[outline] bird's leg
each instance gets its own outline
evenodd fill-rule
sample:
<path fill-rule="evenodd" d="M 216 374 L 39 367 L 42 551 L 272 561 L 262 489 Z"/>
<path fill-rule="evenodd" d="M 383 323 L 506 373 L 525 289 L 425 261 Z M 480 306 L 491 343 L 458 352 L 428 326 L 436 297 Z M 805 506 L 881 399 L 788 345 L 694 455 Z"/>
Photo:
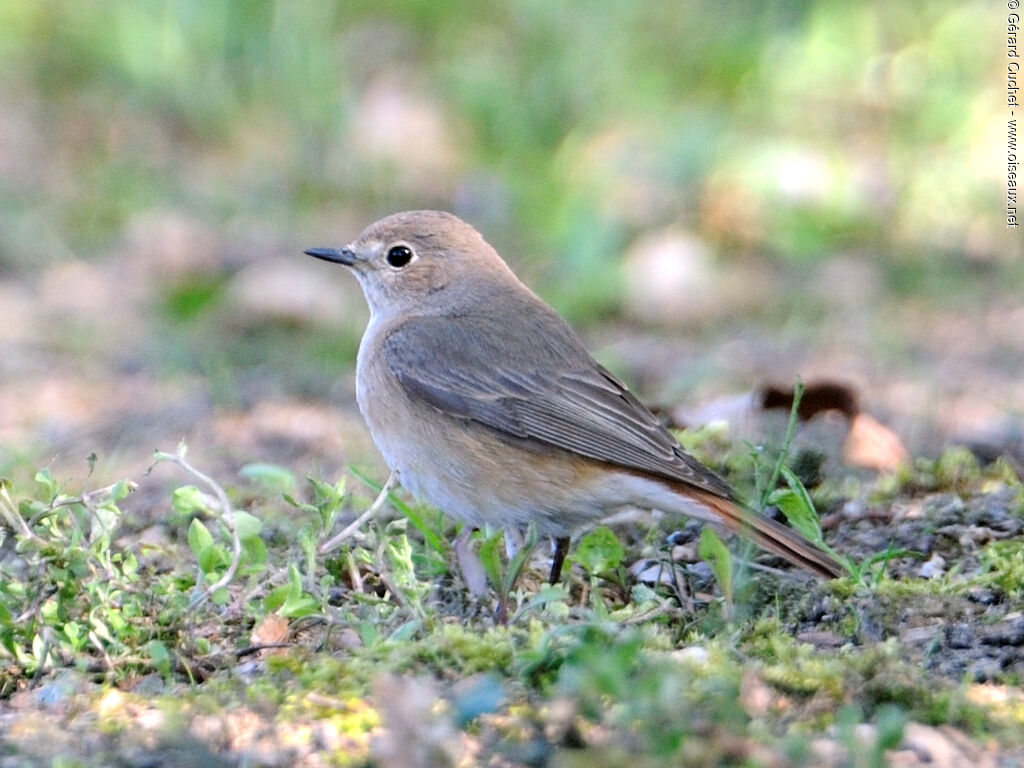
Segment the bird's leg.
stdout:
<path fill-rule="evenodd" d="M 559 580 L 564 562 L 567 555 L 570 541 L 569 536 L 562 536 L 553 539 L 554 548 L 552 565 L 549 577 L 549 583 L 553 585 Z"/>
<path fill-rule="evenodd" d="M 475 529 L 469 525 L 465 525 L 455 539 L 453 545 L 459 569 L 465 583 L 473 596 L 478 597 L 482 596 L 487 591 L 487 577 L 482 563 L 476 553 L 470 546 L 472 536 Z"/>

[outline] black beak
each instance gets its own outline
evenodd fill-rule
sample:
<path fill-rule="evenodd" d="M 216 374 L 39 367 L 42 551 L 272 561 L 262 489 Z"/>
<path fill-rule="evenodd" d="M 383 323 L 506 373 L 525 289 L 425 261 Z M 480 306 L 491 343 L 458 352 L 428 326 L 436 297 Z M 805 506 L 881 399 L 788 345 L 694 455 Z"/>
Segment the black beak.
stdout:
<path fill-rule="evenodd" d="M 347 266 L 352 266 L 358 259 L 357 255 L 351 250 L 347 248 L 335 249 L 337 248 L 311 248 L 304 251 L 305 254 L 327 261 L 341 264 Z"/>

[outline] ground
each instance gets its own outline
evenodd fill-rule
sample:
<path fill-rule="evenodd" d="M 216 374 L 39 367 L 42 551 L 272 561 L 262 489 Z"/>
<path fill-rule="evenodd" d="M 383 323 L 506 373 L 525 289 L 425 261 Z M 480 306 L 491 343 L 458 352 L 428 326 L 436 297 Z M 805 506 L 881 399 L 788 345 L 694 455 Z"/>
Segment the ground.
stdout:
<path fill-rule="evenodd" d="M 509 599 L 507 625 L 495 621 L 496 591 L 479 601 L 468 594 L 452 562 L 452 523 L 401 495 L 330 556 L 316 548 L 368 506 L 384 473 L 353 406 L 351 362 L 288 357 L 291 342 L 319 344 L 325 331 L 309 317 L 296 317 L 281 332 L 245 316 L 242 298 L 195 325 L 199 344 L 215 344 L 220 321 L 232 317 L 232 342 L 270 359 L 234 376 L 230 398 L 217 393 L 219 371 L 161 376 L 150 367 L 154 348 L 167 352 L 160 325 L 137 310 L 167 296 L 109 297 L 111 312 L 45 286 L 78 284 L 126 267 L 113 259 L 72 275 L 43 275 L 31 296 L 9 282 L 8 362 L 0 395 L 6 406 L 5 444 L 24 451 L 8 457 L 11 505 L 36 534 L 25 542 L 7 517 L 2 551 L 9 615 L 0 613 L 8 653 L 0 680 L 0 764 L 131 765 L 459 765 L 607 765 L 671 759 L 686 765 L 1015 765 L 1024 759 L 1024 617 L 1024 494 L 1020 482 L 1019 408 L 1024 339 L 1014 297 L 986 292 L 970 312 L 944 311 L 935 303 L 828 304 L 828 274 L 811 283 L 815 330 L 777 334 L 770 326 L 719 318 L 701 332 L 646 331 L 627 324 L 594 326 L 585 332 L 597 354 L 674 420 L 691 422 L 685 443 L 747 493 L 770 468 L 786 422 L 786 411 L 763 413 L 728 395 L 790 376 L 845 382 L 868 414 L 887 424 L 909 451 L 909 462 L 882 472 L 842 462 L 850 420 L 827 413 L 800 425 L 788 459 L 810 488 L 827 543 L 856 566 L 849 578 L 826 583 L 809 580 L 733 541 L 725 572 L 705 553 L 697 525 L 645 514 L 611 522 L 611 537 L 590 539 L 561 587 L 543 585 L 548 549 L 539 543 Z M 230 534 L 218 521 L 217 487 L 240 517 L 240 571 L 213 599 L 194 606 L 196 574 L 208 586 L 232 563 Z M 480 542 L 496 584 L 509 572 L 496 540 Z M 154 465 L 153 447 L 174 455 L 181 437 L 189 445 L 185 460 L 214 484 L 167 459 Z M 733 412 L 743 403 L 741 421 L 698 429 L 695 417 Z M 893 348 L 916 362 L 886 374 Z M 325 393 L 322 376 L 339 382 Z"/>

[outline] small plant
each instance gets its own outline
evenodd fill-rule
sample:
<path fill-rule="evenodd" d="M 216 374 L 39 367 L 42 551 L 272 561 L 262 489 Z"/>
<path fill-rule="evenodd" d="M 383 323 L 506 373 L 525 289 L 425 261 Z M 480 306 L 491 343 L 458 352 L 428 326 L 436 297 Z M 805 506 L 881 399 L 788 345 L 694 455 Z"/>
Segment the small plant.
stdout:
<path fill-rule="evenodd" d="M 813 544 L 834 556 L 856 584 L 866 585 L 875 584 L 883 574 L 887 563 L 894 559 L 919 555 L 912 551 L 890 547 L 867 558 L 858 564 L 836 551 L 824 541 L 819 515 L 808 491 L 795 472 L 786 465 L 795 432 L 800 401 L 804 390 L 802 381 L 797 377 L 794 387 L 793 399 L 783 443 L 767 482 L 763 481 L 764 474 L 759 471 L 759 449 L 751 452 L 755 459 L 755 479 L 758 489 L 759 508 L 763 511 L 770 506 L 777 507 L 796 531 Z M 778 487 L 780 479 L 785 481 L 786 487 Z"/>
<path fill-rule="evenodd" d="M 8 481 L 0 481 L 0 553 L 13 556 L 0 557 L 0 661 L 0 699 L 8 695 L 24 674 L 37 677 L 51 668 L 71 665 L 114 672 L 152 664 L 159 669 L 167 670 L 167 648 L 162 639 L 169 633 L 159 624 L 153 603 L 184 605 L 184 598 L 169 581 L 159 598 L 140 586 L 140 566 L 134 553 L 117 548 L 113 540 L 122 516 L 118 505 L 136 486 L 127 479 L 103 488 L 77 494 L 67 492 L 44 467 L 35 474 L 36 492 L 31 496 L 15 500 Z"/>
<path fill-rule="evenodd" d="M 988 583 L 998 587 L 1009 599 L 1020 599 L 1024 594 L 1024 543 L 1019 539 L 990 542 L 981 551 L 982 572 L 978 579 L 981 583 Z"/>
<path fill-rule="evenodd" d="M 523 569 L 537 542 L 536 526 L 531 523 L 527 528 L 526 536 L 509 558 L 507 566 L 503 568 L 500 550 L 503 537 L 502 532 L 495 532 L 489 535 L 485 535 L 478 549 L 478 555 L 487 577 L 493 588 L 498 592 L 500 601 L 499 610 L 499 619 L 505 621 L 505 600 L 514 588 Z M 509 536 L 506 531 L 503 536 Z"/>
<path fill-rule="evenodd" d="M 602 583 L 624 595 L 629 595 L 629 577 L 622 564 L 626 554 L 623 546 L 612 530 L 604 526 L 598 526 L 581 537 L 571 561 L 579 565 L 588 575 L 588 589 L 591 607 L 596 613 L 597 617 L 603 619 L 608 617 L 608 601 Z"/>
<path fill-rule="evenodd" d="M 705 527 L 701 532 L 698 550 L 698 554 L 709 566 L 723 594 L 725 620 L 731 622 L 734 617 L 734 603 L 733 580 L 734 566 L 731 552 L 716 532 L 711 527 Z"/>

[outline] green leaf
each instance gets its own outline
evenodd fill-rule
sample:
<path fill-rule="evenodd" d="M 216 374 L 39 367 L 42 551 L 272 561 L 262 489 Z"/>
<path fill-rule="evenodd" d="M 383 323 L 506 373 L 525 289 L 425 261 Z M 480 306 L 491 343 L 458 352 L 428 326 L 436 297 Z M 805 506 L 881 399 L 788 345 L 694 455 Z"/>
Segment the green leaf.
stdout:
<path fill-rule="evenodd" d="M 318 600 L 311 595 L 303 593 L 297 597 L 289 597 L 279 609 L 277 613 L 286 618 L 299 618 L 317 613 L 320 609 L 320 604 Z"/>
<path fill-rule="evenodd" d="M 49 501 L 54 499 L 58 494 L 60 489 L 58 484 L 53 478 L 49 469 L 44 467 L 37 472 L 34 477 L 36 483 L 40 485 L 41 494 Z"/>
<path fill-rule="evenodd" d="M 515 623 L 522 617 L 543 609 L 549 609 L 556 605 L 565 606 L 569 600 L 569 595 L 564 585 L 553 585 L 545 584 L 535 595 L 527 600 L 512 618 L 510 623 Z"/>
<path fill-rule="evenodd" d="M 573 559 L 590 574 L 599 574 L 615 569 L 621 564 L 626 551 L 612 530 L 605 526 L 598 526 L 581 538 Z"/>
<path fill-rule="evenodd" d="M 732 575 L 733 571 L 731 554 L 725 544 L 712 527 L 705 526 L 701 532 L 698 548 L 698 554 L 710 567 L 722 591 L 727 603 L 731 603 L 733 592 Z"/>
<path fill-rule="evenodd" d="M 135 555 L 130 552 L 125 552 L 121 561 L 121 571 L 124 576 L 129 577 L 134 576 L 138 571 L 138 561 Z"/>
<path fill-rule="evenodd" d="M 365 620 L 359 622 L 357 629 L 358 634 L 364 646 L 371 647 L 380 637 L 380 632 L 375 623 Z"/>
<path fill-rule="evenodd" d="M 116 526 L 120 513 L 117 507 L 112 504 L 105 504 L 93 509 L 90 521 L 90 539 L 96 539 L 101 536 L 109 534 Z"/>
<path fill-rule="evenodd" d="M 286 583 L 275 588 L 268 593 L 264 599 L 264 607 L 267 612 L 275 612 L 282 606 L 287 599 L 291 590 L 290 584 Z"/>
<path fill-rule="evenodd" d="M 135 484 L 126 480 L 122 480 L 114 485 L 111 489 L 109 495 L 109 500 L 111 503 L 115 503 L 127 497 L 135 488 Z"/>
<path fill-rule="evenodd" d="M 894 704 L 885 704 L 880 707 L 875 716 L 875 722 L 877 731 L 876 742 L 873 749 L 874 754 L 878 758 L 871 764 L 876 765 L 884 765 L 885 751 L 897 748 L 902 740 L 904 732 L 909 718 L 905 712 L 898 706 Z"/>
<path fill-rule="evenodd" d="M 385 543 L 385 550 L 388 556 L 396 587 L 410 589 L 415 587 L 417 582 L 412 555 L 412 546 L 407 536 L 403 533 L 394 532 L 389 525 L 388 531 L 389 535 Z"/>
<path fill-rule="evenodd" d="M 244 557 L 244 575 L 249 575 L 261 572 L 267 561 L 267 551 L 264 542 L 258 537 L 242 540 L 242 546 Z"/>
<path fill-rule="evenodd" d="M 213 574 L 220 567 L 231 561 L 225 548 L 215 544 L 211 533 L 197 517 L 190 524 L 187 536 L 190 548 L 195 556 L 198 564 L 202 571 L 207 574 Z"/>
<path fill-rule="evenodd" d="M 147 644 L 147 648 L 152 666 L 166 678 L 169 678 L 171 674 L 171 656 L 167 647 L 162 641 L 154 639 Z"/>
<path fill-rule="evenodd" d="M 388 499 L 392 506 L 402 514 L 421 533 L 427 546 L 436 552 L 444 554 L 447 548 L 436 530 L 437 526 L 431 526 L 422 513 L 426 510 L 437 511 L 427 507 L 420 506 L 413 508 L 406 504 L 393 493 L 389 493 Z M 379 493 L 383 486 L 353 467 L 348 469 L 372 489 Z M 441 516 L 437 515 L 436 519 L 440 522 Z"/>
<path fill-rule="evenodd" d="M 78 649 L 82 636 L 81 627 L 77 622 L 69 621 L 64 624 L 63 628 L 63 633 L 72 644 L 75 649 Z"/>
<path fill-rule="evenodd" d="M 204 573 L 215 577 L 218 570 L 230 562 L 230 557 L 226 549 L 220 545 L 215 545 L 203 550 L 197 557 L 197 563 Z"/>
<path fill-rule="evenodd" d="M 90 617 L 90 622 L 93 634 L 110 644 L 116 645 L 117 641 L 108 624 L 101 619 L 97 614 Z"/>
<path fill-rule="evenodd" d="M 307 480 L 313 487 L 318 503 L 322 500 L 327 499 L 339 501 L 346 495 L 346 480 L 343 476 L 336 484 L 332 484 L 311 476 L 307 476 Z M 377 489 L 381 487 L 378 484 Z"/>
<path fill-rule="evenodd" d="M 405 622 L 390 634 L 388 640 L 398 643 L 410 641 L 422 627 L 422 622 L 418 619 L 412 619 Z"/>
<path fill-rule="evenodd" d="M 503 535 L 499 531 L 483 539 L 478 548 L 477 555 L 492 586 L 496 591 L 501 591 L 503 582 L 502 575 L 502 564 L 500 550 L 500 543 Z"/>
<path fill-rule="evenodd" d="M 391 494 L 388 501 L 421 533 L 427 546 L 438 552 L 445 552 L 446 547 L 433 527 L 429 524 L 421 513 L 427 507 L 412 508 Z"/>
<path fill-rule="evenodd" d="M 789 522 L 800 534 L 813 543 L 821 545 L 823 540 L 819 517 L 807 490 L 797 476 L 787 467 L 783 467 L 780 472 L 789 486 L 789 490 L 782 489 L 771 494 L 769 501 L 781 510 Z"/>
<path fill-rule="evenodd" d="M 205 525 L 198 519 L 193 519 L 188 529 L 187 538 L 189 546 L 195 556 L 199 558 L 202 553 L 213 547 L 213 539 L 212 535 Z"/>
<path fill-rule="evenodd" d="M 210 510 L 201 491 L 197 487 L 190 485 L 177 488 L 172 494 L 172 508 L 180 515 L 185 516 L 190 515 L 196 512 L 209 512 Z"/>
<path fill-rule="evenodd" d="M 312 614 L 318 611 L 320 607 L 319 602 L 311 595 L 303 591 L 301 576 L 298 569 L 295 565 L 289 565 L 289 581 L 273 590 L 264 599 L 264 605 L 267 611 L 274 611 L 286 618 L 296 618 Z"/>
<path fill-rule="evenodd" d="M 313 596 L 303 591 L 301 575 L 296 565 L 289 565 L 289 579 L 283 601 L 276 610 L 281 616 L 288 618 L 298 618 L 315 613 L 319 610 L 320 604 Z"/>
<path fill-rule="evenodd" d="M 789 454 L 799 415 L 799 406 L 804 393 L 804 386 L 801 378 L 797 376 L 794 383 L 793 398 L 784 439 L 773 469 L 767 484 L 760 489 L 758 510 L 763 512 L 768 502 L 769 496 L 776 488 L 780 474 L 784 468 L 785 462 Z"/>
<path fill-rule="evenodd" d="M 254 482 L 267 491 L 281 493 L 294 489 L 296 482 L 296 477 L 289 469 L 275 464 L 267 463 L 251 463 L 242 467 L 239 472 L 241 476 Z"/>
<path fill-rule="evenodd" d="M 244 541 L 258 536 L 262 528 L 262 522 L 257 518 L 251 514 L 243 511 L 234 511 L 234 522 L 236 531 L 240 540 Z"/>
<path fill-rule="evenodd" d="M 325 531 L 330 529 L 344 501 L 346 494 L 346 481 L 343 476 L 335 486 L 307 475 L 308 482 L 312 485 L 314 492 L 314 506 L 303 504 L 298 505 L 300 509 L 312 509 L 319 515 L 322 527 Z M 292 497 L 285 495 L 286 500 Z"/>
<path fill-rule="evenodd" d="M 52 626 L 59 624 L 62 620 L 63 612 L 61 603 L 55 599 L 48 599 L 39 607 L 39 614 L 45 623 Z M 67 572 L 55 569 L 51 572 L 57 577 L 54 581 L 64 581 L 67 577 Z M 62 573 L 63 577 L 57 575 Z"/>
<path fill-rule="evenodd" d="M 31 656 L 37 667 L 44 662 L 47 655 L 46 651 L 47 645 L 42 636 L 38 633 L 33 636 L 31 647 Z"/>
<path fill-rule="evenodd" d="M 515 554 L 510 558 L 506 572 L 505 578 L 501 586 L 501 594 L 506 595 L 510 593 L 528 559 L 536 545 L 537 539 L 536 525 L 532 523 L 528 526 L 526 537 Z"/>

